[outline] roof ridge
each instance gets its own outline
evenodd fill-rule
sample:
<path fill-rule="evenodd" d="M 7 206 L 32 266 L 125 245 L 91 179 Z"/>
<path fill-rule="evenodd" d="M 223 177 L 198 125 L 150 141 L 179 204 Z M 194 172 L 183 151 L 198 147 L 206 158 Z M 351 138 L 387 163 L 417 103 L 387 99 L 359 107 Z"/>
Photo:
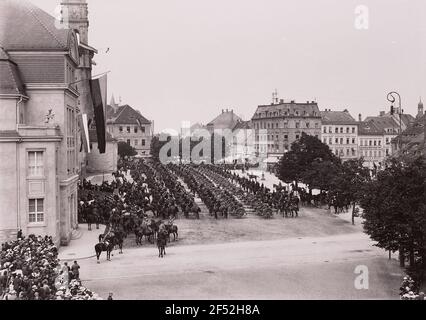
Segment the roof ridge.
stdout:
<path fill-rule="evenodd" d="M 34 11 L 33 8 L 30 7 L 29 3 L 25 0 L 23 3 L 25 7 L 31 14 L 39 23 L 57 42 L 62 46 L 66 47 L 67 45 L 61 42 L 47 26 L 42 22 Z M 54 18 L 53 16 L 52 18 Z"/>

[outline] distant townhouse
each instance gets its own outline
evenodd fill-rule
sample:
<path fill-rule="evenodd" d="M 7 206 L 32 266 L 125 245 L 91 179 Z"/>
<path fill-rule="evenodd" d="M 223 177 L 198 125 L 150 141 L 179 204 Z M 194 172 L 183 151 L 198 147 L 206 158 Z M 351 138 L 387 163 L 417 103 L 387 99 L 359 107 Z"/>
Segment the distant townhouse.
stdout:
<path fill-rule="evenodd" d="M 348 110 L 340 111 L 325 110 L 321 112 L 322 120 L 322 142 L 328 145 L 334 154 L 339 157 L 344 161 L 357 158 L 358 156 L 358 129 L 359 123 L 349 114 Z"/>
<path fill-rule="evenodd" d="M 107 108 L 107 132 L 115 139 L 119 142 L 125 142 L 132 146 L 137 151 L 140 156 L 146 157 L 150 156 L 151 143 L 153 134 L 152 129 L 152 122 L 148 120 L 138 111 L 127 105 L 119 106 L 115 102 L 113 97 L 111 103 Z"/>

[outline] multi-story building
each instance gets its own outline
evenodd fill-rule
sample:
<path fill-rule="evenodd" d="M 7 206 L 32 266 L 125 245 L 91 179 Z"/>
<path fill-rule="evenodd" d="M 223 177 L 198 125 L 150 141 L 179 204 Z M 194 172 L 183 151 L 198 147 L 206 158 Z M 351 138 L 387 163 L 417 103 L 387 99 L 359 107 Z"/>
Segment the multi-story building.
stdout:
<path fill-rule="evenodd" d="M 0 184 L 0 242 L 10 239 L 21 228 L 25 235 L 32 234 L 48 235 L 52 236 L 56 244 L 68 243 L 73 229 L 77 228 L 77 185 L 80 169 L 78 158 L 79 151 L 77 117 L 79 110 L 78 104 L 80 93 L 74 83 L 79 80 L 78 69 L 82 50 L 75 30 L 57 27 L 57 20 L 28 1 L 4 0 L 0 3 L 0 114 L 0 173 L 2 180 Z"/>
<path fill-rule="evenodd" d="M 134 147 L 140 156 L 146 157 L 150 156 L 151 143 L 153 134 L 152 126 L 152 122 L 148 120 L 138 111 L 127 105 L 120 106 L 112 99 L 111 103 L 107 108 L 107 132 L 115 139 L 120 142 L 126 142 L 133 147 Z"/>
<path fill-rule="evenodd" d="M 321 115 L 317 102 L 296 103 L 295 101 L 287 102 L 280 100 L 280 102 L 267 105 L 262 105 L 258 107 L 252 119 L 252 125 L 255 132 L 255 149 L 258 156 L 263 155 L 267 157 L 279 157 L 290 150 L 291 144 L 300 138 L 303 132 L 321 139 Z"/>
<path fill-rule="evenodd" d="M 356 158 L 358 157 L 358 127 L 359 123 L 349 114 L 348 110 L 340 111 L 332 111 L 327 109 L 321 113 L 322 119 L 322 142 L 328 145 L 334 154 L 342 159 L 343 161 Z"/>

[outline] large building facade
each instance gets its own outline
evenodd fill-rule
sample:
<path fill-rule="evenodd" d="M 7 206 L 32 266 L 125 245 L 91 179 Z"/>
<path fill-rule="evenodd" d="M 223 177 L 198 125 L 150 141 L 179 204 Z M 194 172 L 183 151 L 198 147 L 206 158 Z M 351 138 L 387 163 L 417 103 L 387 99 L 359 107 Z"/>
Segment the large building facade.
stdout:
<path fill-rule="evenodd" d="M 269 105 L 262 105 L 258 107 L 252 119 L 252 126 L 255 131 L 255 149 L 258 156 L 265 155 L 268 157 L 274 156 L 279 157 L 290 150 L 292 144 L 301 137 L 303 132 L 321 139 L 321 114 L 316 102 L 297 103 L 293 101 L 287 103 L 280 99 L 280 102 Z"/>
<path fill-rule="evenodd" d="M 358 127 L 359 123 L 349 114 L 348 110 L 340 111 L 324 110 L 326 111 L 321 112 L 322 120 L 322 142 L 328 145 L 334 154 L 339 157 L 344 161 L 351 159 L 356 159 L 358 156 Z"/>
<path fill-rule="evenodd" d="M 25 0 L 2 0 L 0 4 L 0 112 L 2 116 L 0 122 L 0 175 L 2 179 L 0 186 L 0 242 L 13 238 L 20 228 L 24 234 L 51 235 L 56 244 L 66 245 L 70 241 L 73 229 L 78 228 L 77 213 L 77 191 L 78 181 L 87 162 L 85 154 L 81 154 L 81 134 L 78 124 L 78 117 L 81 112 L 90 113 L 91 106 L 88 101 L 90 92 L 88 81 L 91 77 L 91 59 L 96 51 L 87 45 L 87 6 L 84 0 L 63 1 L 63 14 L 71 13 L 62 22 Z"/>

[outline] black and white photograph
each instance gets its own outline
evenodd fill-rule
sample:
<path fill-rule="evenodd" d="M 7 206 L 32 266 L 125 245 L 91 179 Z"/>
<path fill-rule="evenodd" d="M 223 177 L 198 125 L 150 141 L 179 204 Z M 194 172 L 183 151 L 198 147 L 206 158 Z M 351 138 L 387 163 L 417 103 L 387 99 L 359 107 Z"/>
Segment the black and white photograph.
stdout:
<path fill-rule="evenodd" d="M 48 300 L 165 302 L 157 311 L 158 319 L 242 316 L 249 318 L 265 316 L 267 309 L 261 302 L 274 301 L 425 300 L 426 284 L 426 15 L 426 1 L 420 0 L 75 0 L 0 0 L 0 306 L 10 301 Z"/>

